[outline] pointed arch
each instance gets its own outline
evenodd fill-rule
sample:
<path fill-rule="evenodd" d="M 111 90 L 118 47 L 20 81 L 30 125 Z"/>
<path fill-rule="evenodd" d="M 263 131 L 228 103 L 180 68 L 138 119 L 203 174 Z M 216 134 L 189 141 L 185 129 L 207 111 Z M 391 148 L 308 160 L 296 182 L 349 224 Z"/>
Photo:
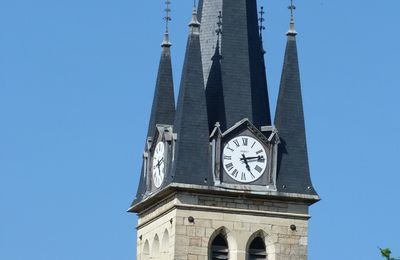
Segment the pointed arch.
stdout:
<path fill-rule="evenodd" d="M 143 247 L 141 256 L 141 260 L 149 260 L 150 258 L 150 249 L 149 242 L 150 241 L 146 240 Z"/>
<path fill-rule="evenodd" d="M 161 250 L 162 254 L 166 255 L 167 254 L 169 253 L 169 233 L 167 229 L 165 229 L 162 239 L 161 246 Z"/>
<path fill-rule="evenodd" d="M 249 239 L 246 246 L 246 260 L 266 260 L 268 256 L 267 253 L 267 245 L 266 240 L 267 234 L 262 230 L 258 230 L 260 231 L 255 232 Z"/>
<path fill-rule="evenodd" d="M 231 257 L 232 251 L 232 249 L 237 249 L 236 241 L 234 239 L 230 234 L 230 232 L 227 228 L 223 227 L 222 227 L 218 229 L 217 229 L 211 236 L 209 240 L 208 249 L 208 258 L 209 260 L 226 259 L 234 259 Z"/>
<path fill-rule="evenodd" d="M 156 234 L 153 240 L 152 246 L 151 249 L 151 255 L 150 253 L 152 259 L 159 257 L 160 249 L 160 243 L 158 235 Z"/>

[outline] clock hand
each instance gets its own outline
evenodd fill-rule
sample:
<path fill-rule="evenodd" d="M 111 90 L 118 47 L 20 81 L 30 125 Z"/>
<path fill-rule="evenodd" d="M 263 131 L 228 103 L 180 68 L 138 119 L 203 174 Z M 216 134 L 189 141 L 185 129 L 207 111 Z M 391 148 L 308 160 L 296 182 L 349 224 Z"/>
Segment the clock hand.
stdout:
<path fill-rule="evenodd" d="M 242 160 L 252 160 L 256 159 L 260 160 L 264 160 L 264 157 L 262 156 L 257 156 L 253 157 L 244 157 L 239 159 Z"/>
<path fill-rule="evenodd" d="M 250 172 L 251 172 L 250 167 L 248 163 L 247 158 L 246 159 L 245 154 L 242 154 L 242 158 L 241 161 L 243 159 L 246 165 L 246 169 Z"/>
<path fill-rule="evenodd" d="M 161 173 L 160 167 L 160 163 L 157 164 L 158 170 L 158 175 L 162 174 Z M 160 161 L 159 160 L 159 162 L 160 162 Z"/>
<path fill-rule="evenodd" d="M 161 160 L 158 160 L 157 166 L 160 166 L 164 159 L 163 157 Z"/>

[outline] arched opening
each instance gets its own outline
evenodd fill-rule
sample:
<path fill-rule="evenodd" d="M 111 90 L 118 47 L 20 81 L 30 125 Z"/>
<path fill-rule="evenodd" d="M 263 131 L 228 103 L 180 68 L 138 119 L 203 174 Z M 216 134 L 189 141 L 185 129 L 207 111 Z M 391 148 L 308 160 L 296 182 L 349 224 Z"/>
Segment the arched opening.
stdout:
<path fill-rule="evenodd" d="M 161 246 L 161 253 L 162 259 L 167 259 L 169 252 L 169 233 L 167 229 L 164 232 L 162 239 Z"/>
<path fill-rule="evenodd" d="M 253 240 L 250 244 L 248 250 L 248 255 L 247 259 L 250 260 L 263 260 L 267 259 L 266 246 L 264 241 L 261 237 L 257 237 L 253 239 Z"/>
<path fill-rule="evenodd" d="M 228 243 L 224 235 L 220 233 L 214 238 L 211 244 L 211 250 L 209 259 L 212 260 L 218 260 L 229 259 L 229 250 Z"/>
<path fill-rule="evenodd" d="M 160 243 L 158 235 L 155 235 L 152 246 L 151 251 L 151 259 L 157 259 L 159 257 L 160 249 Z"/>
<path fill-rule="evenodd" d="M 142 253 L 141 256 L 142 254 L 141 260 L 149 260 L 150 250 L 150 248 L 148 240 L 146 240 L 144 244 L 143 251 L 142 249 Z"/>

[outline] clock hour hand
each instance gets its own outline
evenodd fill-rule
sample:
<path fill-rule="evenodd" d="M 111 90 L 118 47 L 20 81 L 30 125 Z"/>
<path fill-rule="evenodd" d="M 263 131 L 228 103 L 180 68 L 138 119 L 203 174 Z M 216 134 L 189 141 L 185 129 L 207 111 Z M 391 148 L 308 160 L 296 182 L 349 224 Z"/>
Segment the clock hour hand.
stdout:
<path fill-rule="evenodd" d="M 244 161 L 246 165 L 246 169 L 250 172 L 251 172 L 250 167 L 247 160 L 248 158 L 245 157 L 245 154 L 242 154 L 242 156 L 241 160 L 243 160 Z"/>

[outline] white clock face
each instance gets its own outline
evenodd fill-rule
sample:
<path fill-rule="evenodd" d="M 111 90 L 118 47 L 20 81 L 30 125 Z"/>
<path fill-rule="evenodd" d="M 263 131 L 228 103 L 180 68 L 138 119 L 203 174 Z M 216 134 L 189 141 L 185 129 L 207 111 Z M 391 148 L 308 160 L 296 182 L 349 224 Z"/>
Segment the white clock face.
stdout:
<path fill-rule="evenodd" d="M 152 169 L 153 177 L 153 182 L 156 188 L 159 188 L 162 184 L 164 179 L 165 173 L 165 158 L 164 154 L 165 150 L 165 146 L 163 142 L 159 142 L 156 147 L 154 152 L 153 159 Z"/>
<path fill-rule="evenodd" d="M 229 141 L 225 146 L 223 150 L 223 165 L 224 169 L 229 176 L 233 179 L 239 182 L 244 183 L 249 183 L 253 182 L 257 180 L 262 176 L 266 169 L 267 165 L 267 155 L 265 150 L 262 144 L 257 140 L 251 137 L 247 136 L 239 136 Z"/>

